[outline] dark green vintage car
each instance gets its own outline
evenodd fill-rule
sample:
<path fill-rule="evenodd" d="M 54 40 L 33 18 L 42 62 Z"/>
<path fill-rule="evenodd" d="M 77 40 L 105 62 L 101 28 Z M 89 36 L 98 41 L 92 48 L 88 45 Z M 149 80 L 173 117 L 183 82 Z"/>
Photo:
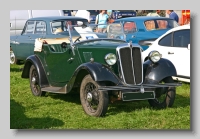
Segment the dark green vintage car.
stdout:
<path fill-rule="evenodd" d="M 149 54 L 149 58 L 146 62 L 142 63 L 141 47 L 139 45 L 125 42 L 122 25 L 120 23 L 116 24 L 111 24 L 107 26 L 107 38 L 99 38 L 93 31 L 91 25 L 86 25 L 83 23 L 75 26 L 68 25 L 69 35 L 69 43 L 64 40 L 61 41 L 57 39 L 38 39 L 35 43 L 34 54 L 28 57 L 25 62 L 22 74 L 22 78 L 29 78 L 31 91 L 36 96 L 43 96 L 46 92 L 66 94 L 68 93 L 72 93 L 74 89 L 80 90 L 80 98 L 83 109 L 86 114 L 97 117 L 105 115 L 108 107 L 108 102 L 122 101 L 148 100 L 151 106 L 160 108 L 171 107 L 174 103 L 176 91 L 176 86 L 180 86 L 182 83 L 175 83 L 171 77 L 176 75 L 176 70 L 173 64 L 169 60 L 161 58 L 161 54 L 157 51 L 153 51 Z M 80 36 L 74 39 L 74 32 L 78 33 Z"/>

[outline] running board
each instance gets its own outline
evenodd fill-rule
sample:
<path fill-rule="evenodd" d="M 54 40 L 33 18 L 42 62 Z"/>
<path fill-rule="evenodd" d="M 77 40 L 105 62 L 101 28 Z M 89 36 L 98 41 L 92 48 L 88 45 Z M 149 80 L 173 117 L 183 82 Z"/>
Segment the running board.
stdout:
<path fill-rule="evenodd" d="M 67 88 L 66 90 L 67 86 L 67 85 L 63 87 L 55 87 L 51 86 L 43 88 L 41 88 L 41 91 L 50 92 L 52 93 L 65 94 L 67 93 Z"/>

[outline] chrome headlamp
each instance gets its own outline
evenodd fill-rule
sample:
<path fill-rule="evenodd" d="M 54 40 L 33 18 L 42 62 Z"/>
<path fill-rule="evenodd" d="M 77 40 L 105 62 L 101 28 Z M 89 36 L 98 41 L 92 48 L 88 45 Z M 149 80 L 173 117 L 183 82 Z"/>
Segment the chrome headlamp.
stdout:
<path fill-rule="evenodd" d="M 105 56 L 105 60 L 108 65 L 114 65 L 116 63 L 117 59 L 115 54 L 111 53 L 110 53 Z"/>
<path fill-rule="evenodd" d="M 162 54 L 161 54 L 157 51 L 152 51 L 148 54 L 150 55 L 148 56 L 150 61 L 152 61 L 154 63 L 158 62 L 162 56 Z"/>

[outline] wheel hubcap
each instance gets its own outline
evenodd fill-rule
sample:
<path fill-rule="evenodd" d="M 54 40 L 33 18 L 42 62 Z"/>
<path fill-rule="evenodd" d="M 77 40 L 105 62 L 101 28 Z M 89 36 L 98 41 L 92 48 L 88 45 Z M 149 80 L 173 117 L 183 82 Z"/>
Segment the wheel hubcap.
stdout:
<path fill-rule="evenodd" d="M 36 78 L 34 77 L 32 77 L 32 80 L 31 80 L 34 85 L 36 84 Z"/>
<path fill-rule="evenodd" d="M 90 102 L 92 101 L 92 95 L 89 91 L 87 94 L 87 101 Z"/>
<path fill-rule="evenodd" d="M 15 60 L 15 56 L 13 52 L 14 51 L 10 51 L 10 64 L 14 64 Z"/>

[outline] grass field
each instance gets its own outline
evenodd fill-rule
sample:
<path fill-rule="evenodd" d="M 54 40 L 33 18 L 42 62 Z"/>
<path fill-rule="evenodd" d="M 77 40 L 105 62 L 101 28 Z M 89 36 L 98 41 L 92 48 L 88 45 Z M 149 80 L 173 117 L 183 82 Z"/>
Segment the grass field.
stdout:
<path fill-rule="evenodd" d="M 21 79 L 21 73 L 20 69 L 24 65 L 11 65 L 10 68 L 10 129 L 190 129 L 190 84 L 184 83 L 181 87 L 177 87 L 177 93 L 175 102 L 172 108 L 168 108 L 163 110 L 154 109 L 149 106 L 148 101 L 128 102 L 109 104 L 108 110 L 105 117 L 99 118 L 91 117 L 85 114 L 82 108 L 79 97 L 79 93 L 73 93 L 64 95 L 60 94 L 48 94 L 44 97 L 36 97 L 32 95 L 29 84 L 29 79 Z"/>

